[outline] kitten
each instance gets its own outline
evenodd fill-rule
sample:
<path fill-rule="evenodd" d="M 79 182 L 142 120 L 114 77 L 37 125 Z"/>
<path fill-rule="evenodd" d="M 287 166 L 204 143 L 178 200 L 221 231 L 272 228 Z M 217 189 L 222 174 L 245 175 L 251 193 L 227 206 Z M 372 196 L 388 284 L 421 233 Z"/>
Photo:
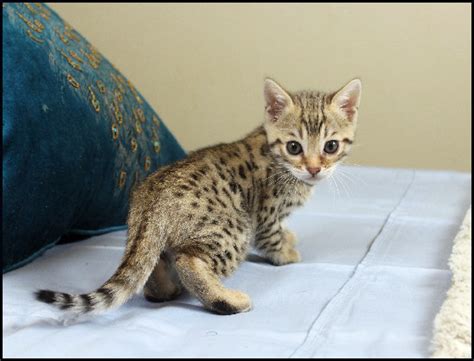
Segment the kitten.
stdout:
<path fill-rule="evenodd" d="M 282 227 L 281 222 L 295 208 L 300 206 L 309 198 L 312 187 L 320 180 L 331 175 L 338 163 L 347 156 L 354 138 L 361 92 L 361 81 L 355 78 L 337 92 L 329 93 L 310 91 L 288 92 L 271 79 L 266 79 L 264 85 L 265 119 L 263 124 L 243 139 L 229 144 L 220 144 L 190 153 L 186 159 L 160 169 L 151 175 L 133 191 L 128 216 L 128 240 L 122 262 L 112 277 L 94 292 L 78 295 L 42 290 L 36 293 L 36 299 L 76 313 L 96 312 L 119 306 L 144 287 L 144 295 L 149 301 L 158 302 L 173 299 L 179 295 L 183 286 L 203 303 L 206 308 L 220 314 L 231 314 L 251 310 L 251 300 L 247 294 L 224 287 L 220 278 L 231 274 L 245 258 L 252 244 L 272 265 L 283 265 L 300 261 L 300 256 L 295 247 L 296 239 L 293 233 Z"/>

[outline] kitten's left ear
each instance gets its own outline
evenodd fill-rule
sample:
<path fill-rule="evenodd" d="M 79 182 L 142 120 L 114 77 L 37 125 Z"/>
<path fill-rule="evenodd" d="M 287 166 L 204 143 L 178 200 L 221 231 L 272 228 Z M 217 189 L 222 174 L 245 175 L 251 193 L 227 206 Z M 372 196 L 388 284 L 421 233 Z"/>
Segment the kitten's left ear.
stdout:
<path fill-rule="evenodd" d="M 354 79 L 351 81 L 338 91 L 336 92 L 331 101 L 331 105 L 338 111 L 343 113 L 350 121 L 354 120 L 360 103 L 361 91 L 361 87 L 362 87 L 360 79 Z"/>

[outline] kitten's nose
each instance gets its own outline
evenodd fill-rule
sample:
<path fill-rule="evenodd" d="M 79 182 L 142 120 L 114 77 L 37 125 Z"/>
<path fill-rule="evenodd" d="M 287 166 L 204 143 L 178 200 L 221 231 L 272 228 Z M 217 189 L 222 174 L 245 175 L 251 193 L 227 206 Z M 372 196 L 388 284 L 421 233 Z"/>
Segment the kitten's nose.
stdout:
<path fill-rule="evenodd" d="M 307 167 L 308 172 L 313 176 L 314 176 L 320 172 L 321 168 L 319 167 Z"/>

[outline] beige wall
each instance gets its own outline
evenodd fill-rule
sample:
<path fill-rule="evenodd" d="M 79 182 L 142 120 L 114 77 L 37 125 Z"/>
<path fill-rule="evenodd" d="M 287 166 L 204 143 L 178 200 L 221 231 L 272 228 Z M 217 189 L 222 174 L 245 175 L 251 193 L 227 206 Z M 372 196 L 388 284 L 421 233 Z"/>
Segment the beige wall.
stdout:
<path fill-rule="evenodd" d="M 257 126 L 263 115 L 262 83 L 265 76 L 272 76 L 289 89 L 314 88 L 333 91 L 355 76 L 362 77 L 363 89 L 357 145 L 349 162 L 365 165 L 463 170 L 470 171 L 471 125 L 471 69 L 470 4 L 151 4 L 49 4 L 90 41 L 132 81 L 158 112 L 186 149 L 190 150 L 217 142 L 234 140 Z"/>

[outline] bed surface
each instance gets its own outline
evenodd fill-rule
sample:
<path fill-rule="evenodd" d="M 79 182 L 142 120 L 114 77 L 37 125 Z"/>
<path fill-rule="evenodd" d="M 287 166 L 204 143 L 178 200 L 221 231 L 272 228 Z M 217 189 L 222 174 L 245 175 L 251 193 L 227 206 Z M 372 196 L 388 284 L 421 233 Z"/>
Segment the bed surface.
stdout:
<path fill-rule="evenodd" d="M 468 173 L 343 166 L 335 173 L 336 181 L 326 180 L 317 185 L 311 201 L 288 218 L 288 225 L 299 237 L 298 247 L 302 256 L 301 263 L 277 267 L 270 265 L 254 254 L 229 278 L 224 281 L 227 286 L 247 292 L 254 302 L 251 312 L 228 316 L 219 316 L 206 311 L 196 299 L 184 292 L 177 300 L 159 304 L 148 303 L 140 293 L 118 310 L 64 325 L 62 312 L 33 299 L 33 291 L 43 288 L 73 293 L 82 293 L 94 290 L 112 275 L 122 256 L 126 235 L 125 231 L 113 232 L 79 242 L 57 246 L 30 264 L 3 275 L 3 357 L 428 357 L 434 319 L 445 297 L 451 277 L 447 263 L 455 235 L 470 204 L 472 176 Z"/>

